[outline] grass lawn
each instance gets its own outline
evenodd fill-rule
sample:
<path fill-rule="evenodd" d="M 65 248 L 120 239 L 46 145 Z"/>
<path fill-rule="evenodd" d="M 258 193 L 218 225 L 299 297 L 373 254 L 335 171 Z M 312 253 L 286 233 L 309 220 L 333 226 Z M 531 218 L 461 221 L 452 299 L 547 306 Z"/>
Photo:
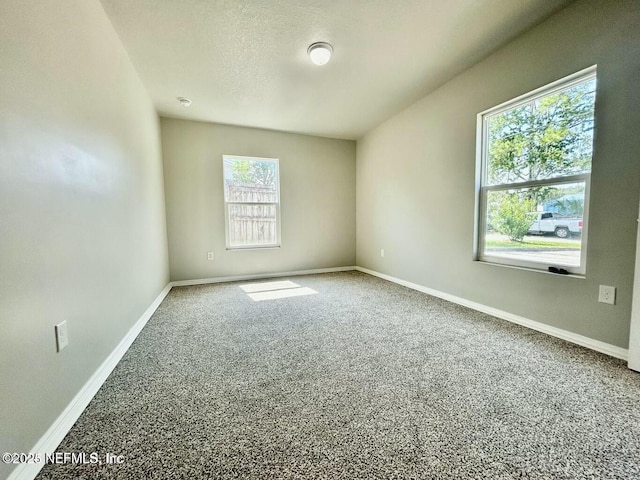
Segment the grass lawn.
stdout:
<path fill-rule="evenodd" d="M 567 240 L 536 238 L 527 237 L 521 242 L 515 242 L 506 238 L 502 239 L 487 239 L 485 243 L 486 247 L 519 248 L 528 249 L 532 248 L 541 249 L 566 249 L 570 248 L 575 249 L 580 249 L 581 244 L 580 240 Z"/>

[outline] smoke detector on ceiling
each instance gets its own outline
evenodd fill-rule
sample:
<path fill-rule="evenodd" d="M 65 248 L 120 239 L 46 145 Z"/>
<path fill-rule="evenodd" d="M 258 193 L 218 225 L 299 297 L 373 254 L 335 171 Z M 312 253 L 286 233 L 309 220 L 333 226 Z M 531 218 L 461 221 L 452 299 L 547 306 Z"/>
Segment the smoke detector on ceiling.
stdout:
<path fill-rule="evenodd" d="M 329 62 L 332 54 L 333 50 L 332 46 L 328 43 L 324 42 L 316 42 L 309 46 L 307 51 L 309 55 L 312 62 L 317 65 L 323 65 Z"/>
<path fill-rule="evenodd" d="M 191 105 L 192 101 L 189 99 L 185 97 L 177 97 L 177 98 L 181 105 L 185 107 L 189 107 Z"/>

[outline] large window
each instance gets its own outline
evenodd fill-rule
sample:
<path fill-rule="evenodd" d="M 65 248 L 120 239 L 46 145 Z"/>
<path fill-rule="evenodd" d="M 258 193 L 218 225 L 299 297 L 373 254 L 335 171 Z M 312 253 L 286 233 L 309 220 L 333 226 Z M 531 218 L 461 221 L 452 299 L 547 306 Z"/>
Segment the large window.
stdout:
<path fill-rule="evenodd" d="M 477 247 L 477 258 L 482 261 L 547 270 L 557 273 L 585 274 L 590 175 L 593 148 L 596 69 L 592 67 L 482 113 L 478 115 L 479 161 Z"/>
<path fill-rule="evenodd" d="M 279 165 L 277 159 L 223 155 L 224 194 L 225 208 L 226 241 L 228 249 L 243 248 L 276 247 L 280 245 L 279 204 Z"/>

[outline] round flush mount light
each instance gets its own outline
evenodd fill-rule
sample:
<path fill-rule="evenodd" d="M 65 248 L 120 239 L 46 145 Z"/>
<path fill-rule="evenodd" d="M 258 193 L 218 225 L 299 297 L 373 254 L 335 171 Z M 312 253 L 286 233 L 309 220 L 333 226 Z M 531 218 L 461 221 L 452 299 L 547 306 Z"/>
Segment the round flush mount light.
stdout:
<path fill-rule="evenodd" d="M 189 107 L 191 105 L 192 101 L 189 99 L 185 97 L 177 97 L 177 98 L 181 105 L 185 107 Z"/>
<path fill-rule="evenodd" d="M 317 65 L 323 65 L 329 62 L 332 54 L 333 48 L 329 43 L 323 42 L 316 42 L 309 46 L 307 51 L 309 55 L 312 62 Z"/>

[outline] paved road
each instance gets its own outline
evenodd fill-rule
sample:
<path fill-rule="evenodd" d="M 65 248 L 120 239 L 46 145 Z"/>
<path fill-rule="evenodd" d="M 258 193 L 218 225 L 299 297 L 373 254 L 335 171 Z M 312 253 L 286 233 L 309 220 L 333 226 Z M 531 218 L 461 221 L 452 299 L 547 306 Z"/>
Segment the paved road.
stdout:
<path fill-rule="evenodd" d="M 521 260 L 545 263 L 551 265 L 576 266 L 580 266 L 580 241 L 575 239 L 570 240 L 553 237 L 528 236 L 523 240 L 538 241 L 542 240 L 546 242 L 565 244 L 569 241 L 576 244 L 574 248 L 564 246 L 560 246 L 557 250 L 547 247 L 537 247 L 533 246 L 529 248 L 490 247 L 486 249 L 486 252 L 496 256 Z M 498 234 L 489 234 L 486 239 L 503 240 L 506 238 Z"/>
<path fill-rule="evenodd" d="M 546 250 L 532 251 L 524 251 L 486 250 L 493 255 L 507 258 L 511 258 L 520 260 L 540 262 L 549 264 L 549 266 L 561 265 L 566 266 L 579 266 L 580 262 L 580 251 L 568 250 Z"/>

